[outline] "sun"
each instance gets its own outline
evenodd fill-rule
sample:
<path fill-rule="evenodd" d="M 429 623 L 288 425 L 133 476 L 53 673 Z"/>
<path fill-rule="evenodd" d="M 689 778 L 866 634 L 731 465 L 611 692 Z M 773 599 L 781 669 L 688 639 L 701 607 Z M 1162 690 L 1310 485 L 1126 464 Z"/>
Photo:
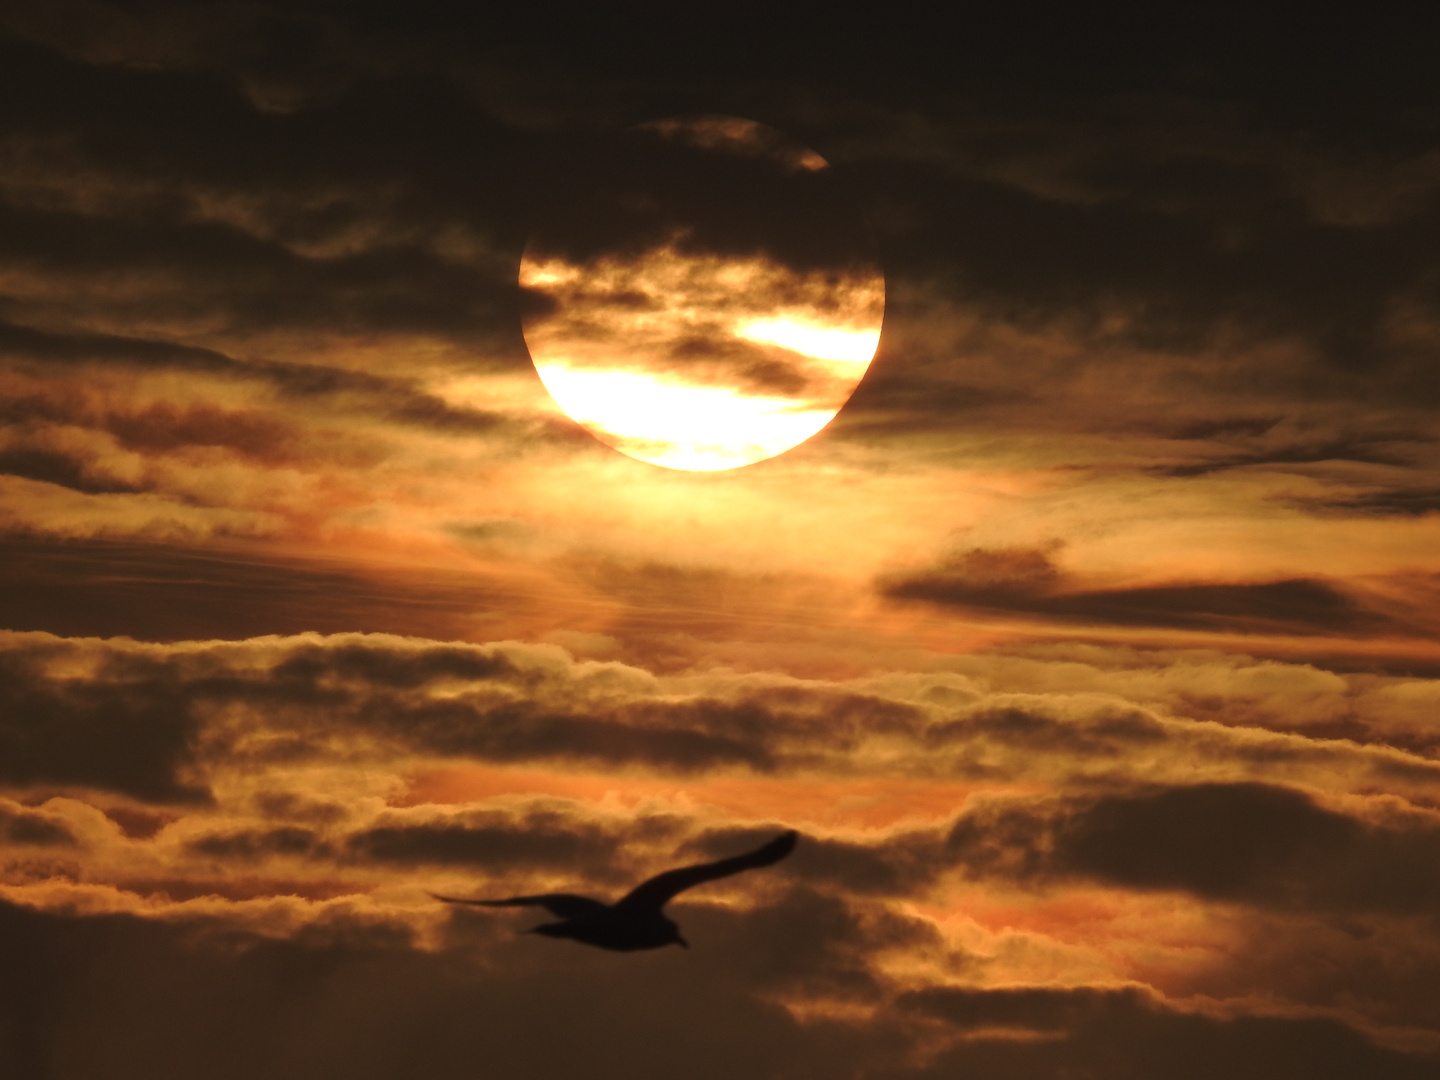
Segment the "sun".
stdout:
<path fill-rule="evenodd" d="M 525 249 L 518 282 L 530 301 L 523 331 L 536 371 L 560 409 L 602 442 L 640 461 L 675 469 L 710 472 L 731 469 L 775 457 L 814 436 L 837 415 L 864 376 L 877 351 L 885 307 L 885 280 L 878 266 L 834 240 L 848 233 L 812 208 L 830 209 L 823 197 L 824 158 L 754 121 L 704 117 L 645 125 L 651 152 L 609 189 Z M 646 168 L 662 173 L 667 187 L 650 183 Z M 669 156 L 656 166 L 654 139 Z"/>
<path fill-rule="evenodd" d="M 561 409 L 603 442 L 637 459 L 671 468 L 702 471 L 731 469 L 778 455 L 815 435 L 839 412 L 867 370 L 878 346 L 884 305 L 884 279 L 875 273 L 838 281 L 833 274 L 803 275 L 764 260 L 684 255 L 667 246 L 623 261 L 608 258 L 586 267 L 526 258 L 520 283 L 553 301 L 553 314 L 526 327 L 526 339 L 539 376 Z"/>

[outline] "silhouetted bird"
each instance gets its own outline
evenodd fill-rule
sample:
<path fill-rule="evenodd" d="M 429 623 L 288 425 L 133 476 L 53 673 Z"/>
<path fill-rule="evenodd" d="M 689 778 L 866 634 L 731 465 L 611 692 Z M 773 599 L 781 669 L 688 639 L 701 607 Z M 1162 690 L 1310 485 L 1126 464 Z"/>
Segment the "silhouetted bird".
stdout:
<path fill-rule="evenodd" d="M 666 871 L 642 883 L 614 904 L 572 894 L 546 894 L 490 900 L 464 899 L 431 894 L 443 902 L 482 906 L 540 906 L 564 921 L 543 924 L 528 932 L 559 938 L 567 938 L 608 949 L 626 951 L 656 948 L 675 943 L 688 948 L 688 943 L 680 936 L 678 926 L 661 912 L 664 905 L 679 893 L 702 883 L 750 869 L 771 865 L 791 853 L 799 835 L 794 831 L 788 831 L 755 851 L 726 859 Z"/>

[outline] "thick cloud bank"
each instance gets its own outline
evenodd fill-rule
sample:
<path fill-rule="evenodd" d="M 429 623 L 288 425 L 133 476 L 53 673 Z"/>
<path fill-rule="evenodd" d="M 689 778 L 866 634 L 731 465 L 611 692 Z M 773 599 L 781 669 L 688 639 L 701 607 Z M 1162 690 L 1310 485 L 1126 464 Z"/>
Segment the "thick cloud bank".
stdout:
<path fill-rule="evenodd" d="M 825 1076 L 842 1067 L 873 1077 L 1059 1075 L 1078 1062 L 1109 1075 L 1430 1076 L 1440 1016 L 1419 988 L 1440 970 L 1432 913 L 1439 900 L 1439 765 L 1385 745 L 1186 715 L 1183 693 L 1140 692 L 1144 680 L 1175 678 L 1175 658 L 1088 669 L 1108 690 L 1059 691 L 1042 686 L 1075 661 L 970 658 L 970 670 L 832 681 L 724 672 L 659 675 L 614 662 L 578 661 L 556 646 L 444 643 L 374 634 L 160 644 L 11 633 L 3 639 L 7 679 L 4 834 L 5 1059 L 19 1076 L 390 1075 L 423 1065 L 432 1075 L 467 1075 L 481 1056 L 522 1074 L 609 1076 L 697 1061 L 698 1075 Z M 781 865 L 688 893 L 673 907 L 695 949 L 622 958 L 523 935 L 529 913 L 444 908 L 428 891 L 490 896 L 561 889 L 614 898 L 657 869 L 745 850 L 783 826 L 802 830 L 800 849 Z M 1304 670 L 1266 664 L 1276 697 L 1314 710 Z M 1385 724 L 1390 683 L 1368 688 L 1375 731 Z"/>

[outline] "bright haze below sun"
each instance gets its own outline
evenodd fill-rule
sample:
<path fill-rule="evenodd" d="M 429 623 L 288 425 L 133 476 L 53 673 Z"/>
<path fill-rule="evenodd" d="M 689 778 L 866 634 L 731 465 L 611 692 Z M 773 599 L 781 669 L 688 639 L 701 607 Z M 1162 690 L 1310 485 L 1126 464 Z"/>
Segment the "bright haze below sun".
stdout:
<path fill-rule="evenodd" d="M 561 409 L 598 439 L 633 458 L 679 470 L 728 470 L 776 456 L 815 435 L 839 412 L 865 374 L 878 346 L 884 307 L 884 277 L 876 266 L 846 251 L 800 267 L 763 247 L 715 249 L 706 234 L 724 236 L 727 216 L 753 214 L 754 202 L 787 202 L 827 167 L 823 159 L 753 121 L 711 117 L 647 125 L 636 133 L 651 145 L 600 184 L 600 199 L 621 206 L 620 228 L 579 257 L 564 252 L 565 230 L 530 245 L 520 268 L 520 284 L 536 302 L 525 322 L 525 337 L 539 376 Z M 668 159 L 678 155 L 690 167 L 741 165 L 746 183 L 719 185 L 721 208 L 662 189 L 676 181 Z M 820 220 L 804 224 L 822 232 L 830 223 Z"/>

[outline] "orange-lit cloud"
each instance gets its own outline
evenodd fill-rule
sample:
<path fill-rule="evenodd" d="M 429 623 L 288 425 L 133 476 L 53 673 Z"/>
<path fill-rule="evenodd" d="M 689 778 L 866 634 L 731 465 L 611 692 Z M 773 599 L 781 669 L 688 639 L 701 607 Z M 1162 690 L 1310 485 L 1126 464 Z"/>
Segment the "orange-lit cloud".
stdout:
<path fill-rule="evenodd" d="M 686 917 L 724 938 L 711 916 L 760 924 L 795 907 L 857 920 L 846 955 L 872 1010 L 897 994 L 1006 992 L 1017 985 L 1133 987 L 1187 1013 L 1232 1015 L 1266 992 L 1277 1015 L 1336 1016 L 1401 1046 L 1430 1020 L 1423 1007 L 1396 1013 L 1380 999 L 1332 999 L 1322 980 L 1277 967 L 1262 991 L 1236 967 L 1239 944 L 1289 911 L 1293 938 L 1264 929 L 1276 965 L 1287 950 L 1326 948 L 1332 964 L 1364 964 L 1345 943 L 1308 933 L 1309 920 L 1342 916 L 1366 927 L 1373 948 L 1439 960 L 1418 925 L 1440 890 L 1428 866 L 1440 841 L 1440 770 L 1424 755 L 1184 716 L 1185 694 L 1172 691 L 1173 713 L 1143 681 L 1185 669 L 1117 667 L 1107 693 L 1040 688 L 1077 680 L 1075 660 L 1001 661 L 960 674 L 822 681 L 717 672 L 661 676 L 616 663 L 577 662 L 555 647 L 457 645 L 381 636 L 300 637 L 166 646 L 10 634 L 3 657 L 10 691 L 30 703 L 0 730 L 8 745 L 28 730 L 24 752 L 6 754 L 0 781 L 24 797 L 0 802 L 8 902 L 39 911 L 121 915 L 287 940 L 337 926 L 389 928 L 424 949 L 444 951 L 449 915 L 425 891 L 492 893 L 573 889 L 609 894 L 678 858 L 704 858 L 785 823 L 805 833 L 800 852 L 767 877 L 731 883 L 685 905 Z M 1429 685 L 1396 680 L 1367 692 L 1364 678 L 1344 691 L 1383 727 L 1397 692 Z M 1315 673 L 1265 664 L 1249 671 L 1255 684 L 1298 701 Z M 832 991 L 793 984 L 781 994 L 801 1011 L 822 1006 Z M 473 927 L 494 950 L 511 919 L 488 915 Z M 1014 1021 L 1026 1030 L 1049 1022 L 1022 1009 Z M 97 746 L 89 759 L 65 753 L 78 740 Z"/>

